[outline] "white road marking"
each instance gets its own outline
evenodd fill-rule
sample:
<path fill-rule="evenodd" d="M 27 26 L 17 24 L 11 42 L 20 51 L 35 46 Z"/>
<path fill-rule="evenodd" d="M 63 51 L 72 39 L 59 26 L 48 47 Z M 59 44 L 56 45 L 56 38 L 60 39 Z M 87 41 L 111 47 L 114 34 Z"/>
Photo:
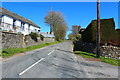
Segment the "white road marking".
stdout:
<path fill-rule="evenodd" d="M 33 67 L 44 59 L 45 58 L 41 58 L 41 59 L 37 61 L 37 62 L 33 64 L 29 67 L 20 73 L 19 72 L 19 76 L 20 76 Z"/>
<path fill-rule="evenodd" d="M 19 76 L 20 76 L 33 67 L 44 59 L 45 58 L 41 58 L 41 59 L 37 61 L 37 62 L 33 64 L 29 67 L 20 73 L 19 72 Z M 49 55 L 54 52 L 54 51 L 55 50 L 51 51 L 48 55 Z"/>
<path fill-rule="evenodd" d="M 51 51 L 48 55 L 49 55 L 54 52 L 54 51 L 55 50 Z"/>
<path fill-rule="evenodd" d="M 76 55 L 75 58 L 76 59 L 77 59 Z"/>

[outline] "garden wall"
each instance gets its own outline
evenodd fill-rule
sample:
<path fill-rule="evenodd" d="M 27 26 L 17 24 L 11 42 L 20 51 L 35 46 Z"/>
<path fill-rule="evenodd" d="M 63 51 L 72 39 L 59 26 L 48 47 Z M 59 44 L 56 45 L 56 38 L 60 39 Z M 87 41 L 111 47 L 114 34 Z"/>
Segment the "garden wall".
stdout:
<path fill-rule="evenodd" d="M 55 41 L 54 38 L 53 38 L 48 37 L 44 38 L 44 43 L 54 42 Z"/>
<path fill-rule="evenodd" d="M 120 47 L 113 46 L 101 45 L 100 50 L 101 56 L 108 58 L 120 59 Z M 96 45 L 92 43 L 89 43 L 81 41 L 75 41 L 74 44 L 74 51 L 83 51 L 88 52 L 92 54 L 92 53 L 95 54 L 96 52 Z"/>
<path fill-rule="evenodd" d="M 6 32 L 1 32 L 0 33 L 2 33 L 2 37 L 1 36 L 0 38 L 2 38 L 2 39 L 1 43 L 2 41 L 2 46 L 3 50 L 5 48 L 19 48 L 31 46 L 39 44 L 47 43 L 56 41 L 53 39 L 55 38 L 47 38 L 45 37 L 42 41 L 40 37 L 37 37 L 37 41 L 33 40 L 29 35 L 24 36 L 23 34 L 10 33 Z"/>

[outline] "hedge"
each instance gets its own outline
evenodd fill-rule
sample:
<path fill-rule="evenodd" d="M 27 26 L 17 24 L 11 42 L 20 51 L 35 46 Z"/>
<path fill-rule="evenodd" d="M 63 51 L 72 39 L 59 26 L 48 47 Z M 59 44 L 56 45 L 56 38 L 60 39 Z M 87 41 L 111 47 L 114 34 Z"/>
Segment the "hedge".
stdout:
<path fill-rule="evenodd" d="M 100 38 L 101 42 L 101 44 L 103 44 L 107 43 L 112 42 L 118 45 L 119 45 L 118 42 L 119 44 L 118 39 L 118 38 L 120 35 L 119 31 L 116 31 L 115 28 L 115 23 L 113 18 L 109 18 L 111 19 L 102 19 L 100 20 L 101 30 L 100 34 L 101 34 Z M 86 30 L 82 32 L 82 40 L 88 42 L 92 43 L 96 43 L 96 39 L 97 27 L 97 20 L 92 20 L 92 22 L 87 26 Z"/>

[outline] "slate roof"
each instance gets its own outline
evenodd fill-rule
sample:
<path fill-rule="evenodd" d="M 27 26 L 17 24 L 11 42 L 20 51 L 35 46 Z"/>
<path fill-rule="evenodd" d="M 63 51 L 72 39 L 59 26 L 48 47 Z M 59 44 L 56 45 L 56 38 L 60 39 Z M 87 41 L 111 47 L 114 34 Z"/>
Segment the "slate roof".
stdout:
<path fill-rule="evenodd" d="M 0 6 L 0 11 L 1 9 L 2 10 L 2 14 L 9 16 L 16 19 L 29 24 L 34 26 L 38 28 L 41 28 L 39 26 L 32 22 L 32 21 L 25 18 L 19 15 L 7 10 L 8 9 L 5 9 L 1 7 Z M 1 14 L 1 11 L 0 12 Z"/>

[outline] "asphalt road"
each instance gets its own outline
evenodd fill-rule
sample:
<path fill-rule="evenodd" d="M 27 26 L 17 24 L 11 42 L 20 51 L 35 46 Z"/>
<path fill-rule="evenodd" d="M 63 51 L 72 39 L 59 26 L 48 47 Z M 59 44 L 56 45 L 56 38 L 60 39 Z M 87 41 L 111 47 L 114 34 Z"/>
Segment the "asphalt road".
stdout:
<path fill-rule="evenodd" d="M 2 77 L 5 78 L 118 78 L 118 67 L 114 66 L 104 63 L 97 61 L 90 61 L 83 59 L 83 58 L 72 53 L 72 43 L 71 41 L 68 41 L 64 42 L 57 44 L 46 47 L 32 51 L 27 52 L 23 55 L 15 56 L 11 58 L 4 60 L 2 64 Z"/>

